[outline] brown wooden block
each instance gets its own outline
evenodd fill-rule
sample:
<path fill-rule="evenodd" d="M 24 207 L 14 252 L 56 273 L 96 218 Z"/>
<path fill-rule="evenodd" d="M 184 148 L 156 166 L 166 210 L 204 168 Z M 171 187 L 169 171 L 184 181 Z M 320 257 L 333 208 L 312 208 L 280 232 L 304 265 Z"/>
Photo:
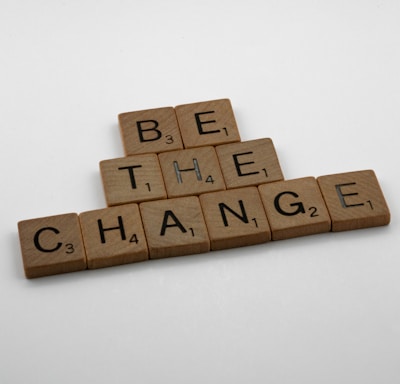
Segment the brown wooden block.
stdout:
<path fill-rule="evenodd" d="M 224 179 L 222 175 L 214 147 L 205 147 L 181 150 L 177 151 L 162 153 L 158 155 L 167 192 L 169 198 L 179 197 L 199 194 L 212 191 L 224 190 L 225 186 Z"/>
<path fill-rule="evenodd" d="M 150 258 L 155 259 L 201 253 L 209 251 L 210 247 L 208 235 L 198 197 L 192 196 L 180 198 L 141 203 L 140 209 L 147 239 L 149 250 Z"/>
<path fill-rule="evenodd" d="M 20 221 L 18 224 L 19 235 L 22 255 L 26 278 L 32 278 L 82 270 L 87 269 L 85 251 L 83 243 L 79 221 L 76 213 L 65 214 Z"/>
<path fill-rule="evenodd" d="M 100 168 L 107 205 L 111 206 L 136 202 L 162 199 L 167 197 L 160 166 L 158 158 L 156 154 L 146 154 L 142 155 L 138 155 L 101 161 Z"/>
<path fill-rule="evenodd" d="M 147 153 L 156 153 L 178 149 L 182 149 L 183 145 L 180 132 L 177 121 L 175 111 L 173 107 L 165 107 L 160 108 L 129 112 L 119 114 L 118 118 L 125 152 L 126 155 L 131 155 Z"/>
<path fill-rule="evenodd" d="M 270 229 L 257 188 L 255 187 L 243 188 L 204 194 L 199 196 L 209 234 L 211 245 L 211 249 L 214 250 L 252 245 L 269 241 L 271 237 Z"/>
<path fill-rule="evenodd" d="M 217 146 L 216 149 L 227 189 L 249 186 L 256 186 L 260 184 L 275 181 L 283 180 L 283 176 L 275 149 L 272 140 L 268 138 L 264 138 L 249 141 Z"/>
<path fill-rule="evenodd" d="M 272 233 L 272 240 L 281 240 L 296 237 L 320 233 L 329 232 L 331 228 L 331 222 L 329 214 L 315 178 L 313 177 L 306 177 L 304 178 L 277 182 L 260 185 L 259 190 L 262 202 L 263 202 Z"/>
<path fill-rule="evenodd" d="M 390 221 L 390 213 L 375 173 L 371 170 L 363 170 L 359 171 L 321 176 L 317 180 L 332 220 L 332 232 L 387 225 Z"/>
<path fill-rule="evenodd" d="M 215 145 L 240 141 L 240 137 L 230 100 L 228 99 L 214 100 L 181 105 L 175 107 L 177 117 L 185 148 L 190 148 L 204 146 Z"/>
<path fill-rule="evenodd" d="M 84 212 L 79 215 L 87 257 L 88 268 L 93 269 L 106 267 L 148 260 L 148 251 L 140 214 L 138 204 L 130 204 Z"/>

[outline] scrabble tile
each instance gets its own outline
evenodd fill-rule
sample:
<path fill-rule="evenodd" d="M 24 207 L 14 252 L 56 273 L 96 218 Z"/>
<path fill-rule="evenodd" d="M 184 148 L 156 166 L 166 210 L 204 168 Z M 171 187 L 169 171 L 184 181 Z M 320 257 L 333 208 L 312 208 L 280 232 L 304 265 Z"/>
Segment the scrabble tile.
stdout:
<path fill-rule="evenodd" d="M 306 177 L 302 178 L 265 184 L 258 186 L 259 190 L 262 202 L 263 202 L 272 233 L 272 240 L 280 240 L 325 232 L 329 232 L 331 228 L 331 222 L 329 214 L 315 178 L 313 177 Z"/>
<path fill-rule="evenodd" d="M 138 204 L 129 204 L 84 212 L 79 215 L 87 257 L 88 269 L 94 269 L 136 262 L 148 260 L 148 251 L 140 214 Z"/>
<path fill-rule="evenodd" d="M 170 198 L 194 195 L 198 195 L 205 192 L 223 190 L 225 189 L 224 179 L 222 175 L 214 148 L 210 146 L 206 147 L 188 149 L 158 154 L 168 197 Z"/>
<path fill-rule="evenodd" d="M 82 270 L 86 269 L 86 257 L 77 213 L 64 214 L 21 221 L 18 224 L 19 235 L 22 255 L 26 278 L 32 278 Z"/>
<path fill-rule="evenodd" d="M 108 206 L 162 199 L 167 197 L 160 166 L 158 158 L 156 154 L 146 154 L 142 155 L 138 155 L 101 161 L 100 166 L 101 175 L 106 199 Z"/>
<path fill-rule="evenodd" d="M 228 99 L 219 99 L 176 106 L 175 109 L 185 148 L 190 148 L 204 146 L 215 145 L 240 141 L 240 137 L 230 100 Z"/>
<path fill-rule="evenodd" d="M 249 186 L 256 186 L 260 184 L 275 181 L 283 180 L 283 176 L 275 149 L 272 140 L 268 138 L 264 138 L 249 141 L 217 146 L 216 149 L 227 189 Z"/>
<path fill-rule="evenodd" d="M 256 187 L 243 188 L 203 194 L 199 196 L 209 234 L 211 245 L 211 249 L 214 250 L 252 245 L 269 241 L 271 238 L 270 228 Z"/>
<path fill-rule="evenodd" d="M 363 170 L 352 172 L 328 175 L 317 178 L 318 183 L 330 214 L 332 222 L 332 231 L 342 231 L 386 225 L 390 223 L 390 213 L 375 173 L 371 170 Z"/>
<path fill-rule="evenodd" d="M 208 235 L 198 197 L 192 196 L 180 198 L 140 203 L 140 209 L 144 227 L 148 243 L 150 258 L 155 259 L 199 253 L 207 252 L 210 248 Z"/>
<path fill-rule="evenodd" d="M 155 153 L 179 149 L 183 149 L 183 145 L 176 117 L 175 111 L 173 107 L 164 107 L 160 108 L 129 112 L 119 114 L 118 118 L 125 152 L 126 155 L 131 155 L 149 153 Z"/>

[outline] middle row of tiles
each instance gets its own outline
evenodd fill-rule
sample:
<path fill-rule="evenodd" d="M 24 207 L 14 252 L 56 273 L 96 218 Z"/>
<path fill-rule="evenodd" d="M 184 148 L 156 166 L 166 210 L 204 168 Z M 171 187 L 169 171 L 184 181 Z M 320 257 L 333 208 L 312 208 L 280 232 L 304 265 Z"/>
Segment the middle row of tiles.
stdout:
<path fill-rule="evenodd" d="M 203 193 L 250 186 L 255 186 L 284 179 L 279 162 L 272 140 L 268 138 L 247 141 L 220 145 L 215 147 L 211 146 L 179 150 L 157 154 L 149 154 L 137 155 L 101 161 L 100 168 L 107 205 L 110 206 L 195 195 L 199 195 Z"/>

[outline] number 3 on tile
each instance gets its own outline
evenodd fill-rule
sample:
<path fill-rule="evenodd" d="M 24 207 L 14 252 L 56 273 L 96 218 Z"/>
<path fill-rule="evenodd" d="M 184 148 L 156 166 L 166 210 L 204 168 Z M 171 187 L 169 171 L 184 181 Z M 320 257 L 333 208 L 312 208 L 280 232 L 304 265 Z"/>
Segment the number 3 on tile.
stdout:
<path fill-rule="evenodd" d="M 74 253 L 75 250 L 73 244 L 69 243 L 67 243 L 66 245 L 65 243 L 66 250 L 67 248 L 66 252 L 67 254 L 71 254 Z"/>

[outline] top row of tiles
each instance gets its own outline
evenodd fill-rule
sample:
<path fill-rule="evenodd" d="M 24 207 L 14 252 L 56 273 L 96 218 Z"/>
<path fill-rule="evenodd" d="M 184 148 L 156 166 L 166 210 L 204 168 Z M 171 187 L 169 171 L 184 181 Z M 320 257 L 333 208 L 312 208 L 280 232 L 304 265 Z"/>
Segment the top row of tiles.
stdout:
<path fill-rule="evenodd" d="M 122 113 L 118 117 L 126 156 L 138 154 L 167 152 L 173 150 L 223 144 L 241 141 L 230 99 L 220 99 L 181 105 L 175 107 L 167 107 Z"/>

